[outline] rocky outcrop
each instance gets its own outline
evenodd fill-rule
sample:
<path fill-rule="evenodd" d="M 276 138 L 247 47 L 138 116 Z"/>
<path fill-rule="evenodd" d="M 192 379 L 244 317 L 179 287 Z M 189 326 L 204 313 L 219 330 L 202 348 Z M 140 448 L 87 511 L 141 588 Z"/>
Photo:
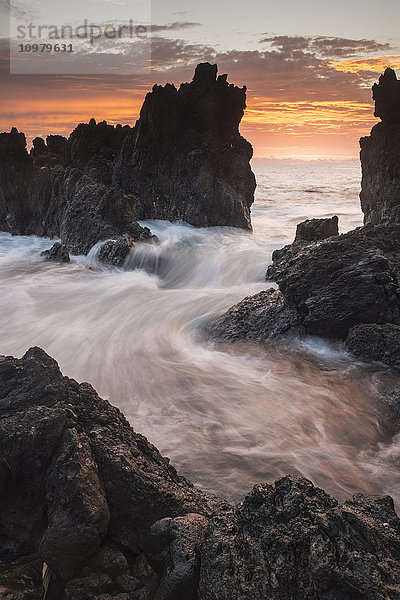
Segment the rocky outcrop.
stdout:
<path fill-rule="evenodd" d="M 295 598 L 301 600 L 398 599 L 400 592 L 400 523 L 390 498 L 356 496 L 342 506 L 301 476 L 288 476 L 273 484 L 258 485 L 238 508 L 198 490 L 174 469 L 145 438 L 133 431 L 119 410 L 100 398 L 88 383 L 81 384 L 62 376 L 56 362 L 38 348 L 31 348 L 23 358 L 0 357 L 0 595 L 9 600 L 39 600 L 43 576 L 51 600 L 254 600 Z"/>
<path fill-rule="evenodd" d="M 217 76 L 217 66 L 206 63 L 197 66 L 192 83 L 182 84 L 178 90 L 172 85 L 154 86 L 153 91 L 147 95 L 136 127 L 130 132 L 116 161 L 115 180 L 125 192 L 133 193 L 137 199 L 136 211 L 139 219 L 153 219 L 182 220 L 198 227 L 221 225 L 251 229 L 250 208 L 254 200 L 255 178 L 249 164 L 252 154 L 252 147 L 239 133 L 239 127 L 246 105 L 246 90 L 228 84 L 226 75 Z"/>
<path fill-rule="evenodd" d="M 200 599 L 215 600 L 269 599 L 274 600 L 300 599 L 315 600 L 349 600 L 373 598 L 379 600 L 399 598 L 399 520 L 393 511 L 393 502 L 389 497 L 381 498 L 358 495 L 341 506 L 332 498 L 303 478 L 291 476 L 284 478 L 272 485 L 257 485 L 242 504 L 228 515 L 212 519 L 201 557 Z"/>
<path fill-rule="evenodd" d="M 346 349 L 354 355 L 366 360 L 380 361 L 392 366 L 400 368 L 400 326 L 389 323 L 383 325 L 371 324 L 357 325 L 350 330 L 346 340 Z"/>
<path fill-rule="evenodd" d="M 305 329 L 306 333 L 344 340 L 350 328 L 357 324 L 366 323 L 400 323 L 399 283 L 400 271 L 400 255 L 397 251 L 397 240 L 400 233 L 400 226 L 393 225 L 389 227 L 361 228 L 343 235 L 304 245 L 295 243 L 273 253 L 273 262 L 267 272 L 267 278 L 277 282 L 281 291 L 289 303 L 297 309 Z"/>
<path fill-rule="evenodd" d="M 43 256 L 45 261 L 60 262 L 66 262 L 66 263 L 70 262 L 70 256 L 68 252 L 67 247 L 59 242 L 57 242 L 48 250 L 46 250 L 41 253 L 41 256 Z"/>
<path fill-rule="evenodd" d="M 267 341 L 283 335 L 297 335 L 303 333 L 301 321 L 296 310 L 289 305 L 280 291 L 275 289 L 270 289 L 248 297 L 232 307 L 227 313 L 208 322 L 206 329 L 206 335 L 214 340 L 237 341 L 244 339 L 250 340 Z"/>
<path fill-rule="evenodd" d="M 204 523 L 201 519 L 226 508 L 226 503 L 202 493 L 177 474 L 175 470 L 144 437 L 134 432 L 120 412 L 98 396 L 89 384 L 81 384 L 62 376 L 56 362 L 38 348 L 32 348 L 21 360 L 2 356 L 0 363 L 0 565 L 8 568 L 23 557 L 37 555 L 48 565 L 59 583 L 67 592 L 68 599 L 93 598 L 102 593 L 127 593 L 129 589 L 137 591 L 137 597 L 148 598 L 140 590 L 145 587 L 146 594 L 157 584 L 158 576 L 144 555 L 150 529 L 157 521 L 193 514 L 195 523 Z M 163 541 L 165 549 L 171 540 L 171 561 L 178 561 L 178 542 L 172 534 Z M 198 568 L 192 565 L 182 580 L 195 579 Z M 164 573 L 162 586 L 166 586 Z"/>
<path fill-rule="evenodd" d="M 127 236 L 138 242 L 154 240 L 149 230 L 138 225 L 137 219 L 156 219 L 183 220 L 195 226 L 226 225 L 251 229 L 250 207 L 254 199 L 255 179 L 249 164 L 252 153 L 251 145 L 239 134 L 239 124 L 245 108 L 246 90 L 228 84 L 225 76 L 216 77 L 217 67 L 206 63 L 197 67 L 193 81 L 176 88 L 172 85 L 156 86 L 147 96 L 135 127 L 97 123 L 93 119 L 87 124 L 79 124 L 68 138 L 52 136 L 34 139 L 31 151 L 27 153 L 25 136 L 14 128 L 8 133 L 0 134 L 0 229 L 15 234 L 59 237 L 73 254 L 87 253 L 96 242 Z"/>
<path fill-rule="evenodd" d="M 379 79 L 379 84 L 373 85 L 373 97 L 375 101 L 375 116 L 381 118 L 381 122 L 373 127 L 370 136 L 361 138 L 362 189 L 360 195 L 361 205 L 366 223 L 396 222 L 400 221 L 400 84 L 394 71 L 389 67 Z"/>
<path fill-rule="evenodd" d="M 319 241 L 330 237 L 339 235 L 338 226 L 338 216 L 334 216 L 330 218 L 316 219 L 307 220 L 297 225 L 296 231 L 295 242 L 306 242 Z"/>

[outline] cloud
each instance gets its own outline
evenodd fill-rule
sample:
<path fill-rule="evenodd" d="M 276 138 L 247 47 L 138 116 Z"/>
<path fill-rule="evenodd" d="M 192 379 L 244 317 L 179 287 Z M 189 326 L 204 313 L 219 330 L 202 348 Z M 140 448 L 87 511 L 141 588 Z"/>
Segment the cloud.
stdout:
<path fill-rule="evenodd" d="M 392 49 L 391 45 L 387 43 L 383 44 L 379 43 L 374 40 L 360 39 L 352 39 L 337 37 L 315 36 L 311 37 L 289 36 L 271 36 L 260 39 L 260 43 L 268 43 L 271 47 L 276 48 L 282 53 L 289 55 L 300 51 L 309 53 L 322 58 L 336 58 L 340 57 L 345 58 L 367 53 L 383 52 Z"/>
<path fill-rule="evenodd" d="M 182 22 L 178 21 L 172 23 L 161 25 L 152 24 L 149 29 L 153 33 L 168 31 L 176 31 L 188 29 L 202 26 L 202 24 L 197 22 Z"/>
<path fill-rule="evenodd" d="M 183 21 L 178 27 L 175 23 L 157 26 L 159 35 L 153 35 L 151 63 L 144 72 L 126 76 L 116 74 L 135 61 L 135 49 L 128 40 L 109 41 L 94 48 L 90 54 L 77 53 L 75 60 L 91 65 L 95 74 L 34 76 L 7 76 L 5 67 L 8 53 L 6 41 L 0 41 L 0 63 L 3 67 L 5 81 L 0 129 L 7 130 L 14 124 L 31 136 L 53 132 L 68 133 L 77 122 L 92 117 L 127 123 L 134 123 L 145 94 L 155 83 L 164 84 L 168 82 L 179 85 L 183 81 L 190 81 L 197 63 L 206 61 L 218 64 L 219 73 L 228 73 L 230 82 L 248 86 L 248 108 L 241 127 L 242 131 L 255 145 L 256 152 L 259 156 L 268 154 L 268 148 L 295 145 L 309 148 L 310 153 L 316 154 L 319 146 L 328 154 L 332 146 L 338 155 L 342 143 L 348 155 L 357 153 L 358 137 L 367 134 L 374 121 L 370 87 L 384 64 L 397 60 L 392 66 L 400 65 L 400 55 L 373 54 L 383 48 L 391 48 L 389 44 L 380 44 L 373 40 L 349 40 L 342 38 L 291 36 L 275 36 L 263 39 L 265 46 L 255 50 L 231 50 L 223 52 L 209 45 L 192 43 L 172 37 L 172 32 L 196 25 Z"/>

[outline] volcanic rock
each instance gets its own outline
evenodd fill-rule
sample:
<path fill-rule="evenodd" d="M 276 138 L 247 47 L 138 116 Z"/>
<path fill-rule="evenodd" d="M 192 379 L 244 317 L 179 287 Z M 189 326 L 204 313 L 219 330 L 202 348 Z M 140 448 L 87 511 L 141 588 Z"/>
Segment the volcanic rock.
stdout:
<path fill-rule="evenodd" d="M 322 240 L 339 234 L 338 227 L 338 216 L 334 216 L 329 218 L 307 220 L 297 225 L 295 240 L 295 242 L 309 242 Z"/>
<path fill-rule="evenodd" d="M 306 480 L 295 476 L 288 476 L 273 484 L 256 486 L 244 502 L 229 514 L 215 517 L 211 520 L 206 541 L 201 551 L 201 573 L 199 597 L 206 600 L 263 600 L 267 598 L 271 600 L 303 599 L 312 600 L 385 600 L 399 597 L 400 522 L 393 509 L 391 497 L 368 497 L 357 495 L 342 505 Z"/>
<path fill-rule="evenodd" d="M 250 208 L 254 200 L 255 178 L 249 164 L 252 154 L 252 146 L 239 134 L 239 125 L 246 107 L 246 88 L 239 88 L 227 82 L 226 75 L 217 77 L 217 66 L 205 63 L 198 65 L 192 82 L 183 84 L 177 90 L 174 85 L 154 86 L 153 91 L 147 95 L 136 126 L 128 135 L 116 160 L 115 179 L 126 192 L 133 193 L 137 199 L 136 211 L 139 219 L 153 219 L 182 220 L 198 227 L 222 225 L 251 229 Z"/>
<path fill-rule="evenodd" d="M 266 341 L 287 334 L 297 334 L 302 333 L 301 321 L 296 310 L 289 306 L 281 292 L 273 288 L 248 297 L 232 307 L 223 315 L 214 319 L 207 324 L 206 329 L 207 336 L 215 340 L 236 341 L 244 339 L 262 341 Z"/>
<path fill-rule="evenodd" d="M 62 376 L 56 362 L 39 348 L 31 348 L 21 360 L 0 356 L 0 594 L 11 600 L 36 600 L 40 598 L 42 569 L 49 583 L 47 598 L 54 600 L 255 600 L 271 599 L 323 600 L 359 598 L 365 600 L 398 599 L 400 592 L 400 524 L 390 498 L 356 496 L 342 506 L 303 477 L 288 476 L 272 485 L 258 485 L 236 509 L 225 501 L 203 493 L 177 474 L 175 470 L 143 436 L 134 432 L 119 410 L 100 398 L 88 383 L 81 384 Z"/>
<path fill-rule="evenodd" d="M 31 152 L 27 153 L 25 136 L 14 128 L 8 133 L 0 134 L 0 229 L 14 234 L 59 237 L 73 254 L 87 253 L 96 242 L 129 235 L 134 241 L 153 239 L 147 228 L 143 228 L 137 223 L 138 219 L 156 219 L 183 220 L 196 226 L 225 225 L 251 229 L 250 207 L 254 199 L 255 179 L 249 164 L 253 148 L 240 134 L 238 129 L 246 104 L 246 89 L 227 84 L 226 76 L 216 77 L 217 67 L 206 63 L 197 67 L 193 81 L 176 88 L 172 85 L 157 86 L 147 95 L 135 128 L 90 120 L 89 124 L 79 124 L 67 139 L 62 136 L 48 136 L 46 140 L 35 138 Z"/>
<path fill-rule="evenodd" d="M 373 97 L 376 103 L 375 115 L 383 120 L 373 127 L 370 136 L 361 138 L 360 142 L 361 148 L 362 181 L 360 197 L 365 223 L 396 222 L 400 221 L 400 84 L 394 71 L 389 67 L 379 79 L 379 84 L 373 85 Z"/>
<path fill-rule="evenodd" d="M 351 329 L 346 339 L 346 349 L 356 356 L 369 360 L 380 361 L 393 366 L 400 368 L 400 326 L 387 323 L 383 325 L 374 324 L 358 325 Z"/>
<path fill-rule="evenodd" d="M 57 242 L 48 250 L 46 250 L 41 253 L 41 257 L 42 255 L 46 261 L 63 262 L 70 262 L 70 256 L 67 247 L 59 242 Z"/>

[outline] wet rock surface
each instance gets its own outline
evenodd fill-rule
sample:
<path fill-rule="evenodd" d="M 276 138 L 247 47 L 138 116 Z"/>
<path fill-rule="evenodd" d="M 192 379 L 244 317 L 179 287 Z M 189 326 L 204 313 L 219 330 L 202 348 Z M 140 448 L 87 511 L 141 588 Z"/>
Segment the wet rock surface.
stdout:
<path fill-rule="evenodd" d="M 147 96 L 135 127 L 97 123 L 92 118 L 88 124 L 79 124 L 68 139 L 58 135 L 35 139 L 30 154 L 26 148 L 26 137 L 14 128 L 8 133 L 0 133 L 0 229 L 14 234 L 59 237 L 71 253 L 86 253 L 99 241 L 129 236 L 135 241 L 151 239 L 149 230 L 138 225 L 137 219 L 156 219 L 183 220 L 196 226 L 227 225 L 250 229 L 250 207 L 254 199 L 255 179 L 249 164 L 253 148 L 239 133 L 239 124 L 245 108 L 246 90 L 227 83 L 226 76 L 216 77 L 217 66 L 205 63 L 198 66 L 192 83 L 182 84 L 178 91 L 173 85 L 155 86 Z"/>
<path fill-rule="evenodd" d="M 339 234 L 338 227 L 338 216 L 333 216 L 332 218 L 316 219 L 309 219 L 297 225 L 295 240 L 295 242 L 306 242 L 317 241 L 331 237 Z"/>
<path fill-rule="evenodd" d="M 41 256 L 43 256 L 45 261 L 63 262 L 70 263 L 70 256 L 66 246 L 57 241 L 49 250 L 46 250 L 41 253 Z"/>
<path fill-rule="evenodd" d="M 209 322 L 206 327 L 205 332 L 207 336 L 213 339 L 231 341 L 246 339 L 251 340 L 266 341 L 287 334 L 299 334 L 304 332 L 297 311 L 289 306 L 281 292 L 273 288 L 248 297 L 232 307 L 227 313 Z"/>
<path fill-rule="evenodd" d="M 302 477 L 288 476 L 275 483 L 256 486 L 242 504 L 234 507 L 225 501 L 199 491 L 177 473 L 174 469 L 143 436 L 134 432 L 118 409 L 99 397 L 89 384 L 81 384 L 62 376 L 56 362 L 39 348 L 32 348 L 20 359 L 0 357 L 0 588 L 2 597 L 12 600 L 37 600 L 40 596 L 43 561 L 50 567 L 48 598 L 55 600 L 138 600 L 203 600 L 286 598 L 325 600 L 338 599 L 396 599 L 400 597 L 400 525 L 390 498 L 357 496 L 342 505 Z"/>
<path fill-rule="evenodd" d="M 392 366 L 400 368 L 400 326 L 388 323 L 383 325 L 373 324 L 359 325 L 354 327 L 350 330 L 345 343 L 346 349 L 356 356 L 368 360 L 380 361 Z"/>

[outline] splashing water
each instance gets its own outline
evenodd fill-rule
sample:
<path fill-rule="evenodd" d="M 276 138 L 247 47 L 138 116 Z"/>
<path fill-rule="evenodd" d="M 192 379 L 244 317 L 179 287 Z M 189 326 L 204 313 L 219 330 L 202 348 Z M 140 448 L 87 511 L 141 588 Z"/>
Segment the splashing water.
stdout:
<path fill-rule="evenodd" d="M 296 223 L 305 218 L 340 214 L 342 231 L 362 224 L 357 203 L 359 168 L 327 165 L 258 168 L 258 198 L 253 211 L 254 235 L 229 228 L 200 229 L 159 221 L 146 223 L 160 239 L 159 246 L 142 245 L 127 259 L 124 269 L 109 268 L 97 262 L 97 246 L 85 257 L 75 257 L 69 265 L 44 263 L 38 254 L 50 245 L 49 240 L 0 234 L 0 312 L 1 316 L 0 353 L 21 356 L 31 344 L 41 346 L 58 361 L 65 375 L 91 382 L 99 393 L 121 408 L 136 430 L 146 435 L 195 484 L 233 500 L 240 500 L 253 484 L 274 479 L 289 472 L 301 473 L 341 499 L 357 491 L 395 494 L 400 482 L 396 464 L 400 443 L 381 416 L 377 400 L 381 389 L 393 375 L 384 368 L 361 365 L 345 354 L 341 347 L 316 339 L 294 342 L 290 347 L 279 344 L 264 346 L 244 343 L 216 347 L 199 336 L 202 324 L 244 297 L 265 288 L 264 275 L 273 250 L 292 240 Z"/>

